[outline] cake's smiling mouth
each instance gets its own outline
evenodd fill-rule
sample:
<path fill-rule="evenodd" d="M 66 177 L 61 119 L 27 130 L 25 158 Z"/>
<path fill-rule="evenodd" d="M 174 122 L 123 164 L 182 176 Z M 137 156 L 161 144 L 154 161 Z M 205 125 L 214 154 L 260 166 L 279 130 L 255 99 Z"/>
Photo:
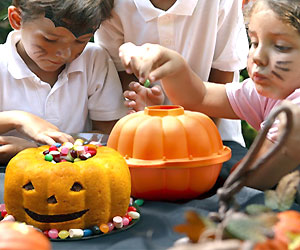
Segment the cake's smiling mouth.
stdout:
<path fill-rule="evenodd" d="M 36 221 L 44 223 L 56 223 L 68 221 L 73 220 L 79 218 L 85 214 L 89 209 L 84 210 L 77 212 L 76 212 L 69 214 L 50 215 L 44 215 L 38 214 L 26 208 L 24 208 L 25 212 L 33 219 Z"/>

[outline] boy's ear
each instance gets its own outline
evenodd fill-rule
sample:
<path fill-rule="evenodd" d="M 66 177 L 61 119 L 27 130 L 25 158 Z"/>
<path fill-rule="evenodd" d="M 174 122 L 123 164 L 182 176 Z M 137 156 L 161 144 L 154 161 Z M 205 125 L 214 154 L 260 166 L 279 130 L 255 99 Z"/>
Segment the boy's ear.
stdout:
<path fill-rule="evenodd" d="M 9 22 L 12 28 L 16 30 L 19 30 L 21 27 L 21 14 L 20 9 L 14 6 L 9 6 L 8 11 L 8 16 Z"/>

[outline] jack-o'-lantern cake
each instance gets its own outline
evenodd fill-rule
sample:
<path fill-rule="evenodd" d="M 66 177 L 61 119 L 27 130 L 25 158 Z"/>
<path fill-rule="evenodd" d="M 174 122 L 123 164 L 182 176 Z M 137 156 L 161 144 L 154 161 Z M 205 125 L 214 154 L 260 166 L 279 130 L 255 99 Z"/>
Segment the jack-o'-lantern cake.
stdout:
<path fill-rule="evenodd" d="M 125 160 L 116 150 L 103 146 L 99 147 L 94 145 L 80 145 L 75 150 L 72 148 L 64 149 L 64 147 L 46 146 L 26 149 L 16 155 L 9 163 L 6 170 L 4 189 L 4 197 L 7 213 L 14 216 L 16 220 L 32 225 L 42 230 L 48 230 L 52 228 L 59 230 L 68 230 L 72 228 L 87 228 L 109 222 L 116 216 L 124 216 L 127 212 L 130 200 L 130 193 L 131 187 L 129 170 Z"/>

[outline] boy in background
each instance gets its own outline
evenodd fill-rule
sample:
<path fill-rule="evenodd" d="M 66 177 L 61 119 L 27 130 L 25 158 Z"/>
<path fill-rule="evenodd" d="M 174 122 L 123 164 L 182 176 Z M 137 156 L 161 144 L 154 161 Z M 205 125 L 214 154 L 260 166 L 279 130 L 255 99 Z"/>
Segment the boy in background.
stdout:
<path fill-rule="evenodd" d="M 126 100 L 125 104 L 134 111 L 143 110 L 146 105 L 170 104 L 169 100 L 164 96 L 158 82 L 152 88 L 146 88 L 140 85 L 132 72 L 126 73 L 119 57 L 119 46 L 126 42 L 131 42 L 137 45 L 148 43 L 159 44 L 175 51 L 182 55 L 194 72 L 203 80 L 223 84 L 234 81 L 239 81 L 239 70 L 246 68 L 247 53 L 249 48 L 242 12 L 242 2 L 238 0 L 211 0 L 207 1 L 193 0 L 146 0 L 142 1 L 132 0 L 115 0 L 115 4 L 111 18 L 103 22 L 95 34 L 95 42 L 106 48 L 113 59 L 120 76 Z M 221 175 L 226 178 L 232 166 L 244 156 L 247 152 L 241 130 L 241 121 L 222 119 L 216 122 L 224 144 L 230 147 L 233 153 L 231 160 L 223 164 Z"/>

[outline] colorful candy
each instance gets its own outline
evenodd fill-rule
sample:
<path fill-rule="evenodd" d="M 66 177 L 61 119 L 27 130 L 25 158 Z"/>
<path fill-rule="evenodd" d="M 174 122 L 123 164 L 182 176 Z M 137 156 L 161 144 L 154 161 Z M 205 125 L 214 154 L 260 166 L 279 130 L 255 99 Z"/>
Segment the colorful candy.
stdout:
<path fill-rule="evenodd" d="M 113 221 L 105 224 L 101 224 L 99 227 L 96 225 L 90 228 L 84 229 L 77 229 L 63 230 L 59 231 L 56 229 L 52 229 L 42 232 L 51 239 L 59 239 L 63 240 L 69 238 L 78 238 L 87 237 L 95 235 L 106 234 L 113 231 L 121 229 L 130 225 L 132 221 L 140 218 L 140 215 L 137 209 L 131 204 L 137 205 L 137 204 L 132 198 L 126 214 L 124 217 L 118 216 L 114 216 Z M 7 215 L 6 210 L 4 204 L 0 204 L 0 208 L 1 216 L 5 218 L 2 221 L 10 220 L 8 221 L 16 221 L 12 215 Z M 139 204 L 143 204 L 145 202 L 139 198 Z M 25 226 L 30 226 L 23 223 L 21 223 Z M 37 227 L 36 230 L 40 230 Z"/>
<path fill-rule="evenodd" d="M 44 151 L 43 153 L 46 161 L 57 163 L 67 161 L 71 162 L 75 162 L 83 160 L 86 160 L 96 155 L 97 151 L 96 146 L 102 146 L 98 144 L 92 145 L 93 144 L 85 145 L 84 144 L 83 140 L 79 139 L 77 139 L 74 144 L 67 142 L 62 145 L 58 143 L 56 143 L 49 147 L 49 149 Z"/>
<path fill-rule="evenodd" d="M 48 234 L 49 238 L 54 239 L 56 239 L 58 236 L 58 230 L 56 229 L 50 229 L 48 232 Z"/>
<path fill-rule="evenodd" d="M 113 223 L 115 227 L 120 229 L 121 228 L 123 227 L 123 218 L 119 216 L 115 216 L 113 219 Z"/>
<path fill-rule="evenodd" d="M 82 238 L 84 234 L 84 231 L 81 229 L 71 229 L 70 228 L 69 233 L 70 238 Z"/>
<path fill-rule="evenodd" d="M 61 239 L 67 239 L 65 238 L 69 237 L 69 232 L 65 230 L 62 230 L 58 233 L 58 237 Z"/>
<path fill-rule="evenodd" d="M 109 228 L 107 224 L 101 224 L 99 228 L 100 228 L 101 232 L 105 234 L 109 232 Z"/>

